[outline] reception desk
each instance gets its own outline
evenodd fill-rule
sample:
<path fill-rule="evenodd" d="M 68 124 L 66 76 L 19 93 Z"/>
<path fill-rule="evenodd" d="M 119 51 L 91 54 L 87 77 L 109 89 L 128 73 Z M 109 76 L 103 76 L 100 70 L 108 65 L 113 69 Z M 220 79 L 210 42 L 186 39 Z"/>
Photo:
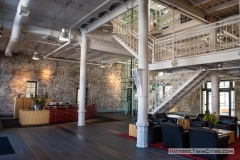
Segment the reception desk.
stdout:
<path fill-rule="evenodd" d="M 49 124 L 49 110 L 36 110 L 20 109 L 19 114 L 19 121 L 22 126 L 32 125 L 36 125 Z"/>
<path fill-rule="evenodd" d="M 27 108 L 32 107 L 34 106 L 33 101 L 31 98 L 23 98 L 19 97 L 21 98 L 16 97 L 15 99 L 14 97 L 14 118 L 19 118 L 19 110 L 22 109 L 29 109 Z M 51 102 L 51 98 L 48 98 L 47 100 L 47 104 L 49 102 Z"/>
<path fill-rule="evenodd" d="M 49 112 L 49 123 L 53 124 L 54 123 L 62 123 L 73 122 L 78 120 L 78 106 L 73 106 L 69 105 L 71 106 L 61 105 L 56 106 L 54 105 L 50 105 L 48 106 Z"/>
<path fill-rule="evenodd" d="M 48 110 L 36 110 L 20 109 L 19 116 L 19 121 L 22 126 L 33 125 L 52 124 L 61 123 L 65 123 L 78 121 L 78 106 L 66 105 L 60 105 L 56 106 L 54 105 L 50 105 L 49 107 L 48 105 Z M 86 105 L 85 107 L 86 111 L 85 115 L 85 119 L 89 119 L 95 117 L 96 115 L 96 105 Z"/>

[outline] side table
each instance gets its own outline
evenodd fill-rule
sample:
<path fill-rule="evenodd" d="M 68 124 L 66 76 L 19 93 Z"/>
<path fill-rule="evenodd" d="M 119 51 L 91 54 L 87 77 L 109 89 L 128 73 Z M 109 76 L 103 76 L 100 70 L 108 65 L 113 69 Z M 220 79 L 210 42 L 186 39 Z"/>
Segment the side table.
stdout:
<path fill-rule="evenodd" d="M 129 124 L 129 136 L 136 137 L 137 137 L 137 128 L 135 124 Z"/>
<path fill-rule="evenodd" d="M 190 123 L 189 119 L 178 119 L 178 124 L 184 127 L 182 128 L 184 129 L 188 129 L 190 127 Z"/>

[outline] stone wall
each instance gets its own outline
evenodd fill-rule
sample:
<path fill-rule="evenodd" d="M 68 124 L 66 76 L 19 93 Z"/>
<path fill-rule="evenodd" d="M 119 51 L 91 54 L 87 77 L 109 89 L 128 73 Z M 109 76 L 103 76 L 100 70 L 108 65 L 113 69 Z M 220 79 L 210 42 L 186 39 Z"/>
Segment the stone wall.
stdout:
<path fill-rule="evenodd" d="M 237 116 L 240 121 L 240 80 L 235 80 L 235 116 Z"/>
<path fill-rule="evenodd" d="M 201 93 L 201 88 L 200 88 L 198 89 L 191 94 L 184 100 L 178 105 L 173 108 L 173 109 L 169 111 L 172 112 L 181 112 L 196 113 L 200 113 L 201 105 L 201 95 L 200 97 Z"/>
<path fill-rule="evenodd" d="M 76 104 L 76 100 L 77 88 L 79 85 L 79 63 L 63 62 L 59 61 L 41 60 L 38 61 L 32 60 L 30 56 L 14 54 L 12 57 L 5 57 L 3 52 L 0 55 L 0 64 L 4 60 L 4 65 L 0 69 L 0 113 L 13 112 L 13 107 L 14 99 L 17 95 L 17 93 L 23 93 L 22 97 L 25 97 L 26 85 L 27 81 L 38 81 L 38 94 L 41 95 L 47 91 L 49 95 L 52 99 L 52 101 L 62 102 L 66 102 Z M 98 110 L 106 110 L 113 111 L 120 110 L 119 106 L 120 102 L 121 82 L 121 67 L 118 67 L 118 65 L 114 65 L 110 67 L 102 68 L 99 66 L 87 65 L 87 80 L 86 85 L 88 89 L 88 103 L 95 103 Z"/>
<path fill-rule="evenodd" d="M 121 68 L 122 70 L 121 64 L 119 65 L 114 64 L 111 67 L 101 68 L 98 66 L 92 66 L 88 67 L 92 69 L 86 73 L 92 76 L 87 79 L 87 86 L 89 90 L 89 101 L 92 101 L 92 103 L 96 103 L 98 111 L 106 112 L 111 111 L 122 111 L 122 108 L 120 107 L 121 95 Z"/>

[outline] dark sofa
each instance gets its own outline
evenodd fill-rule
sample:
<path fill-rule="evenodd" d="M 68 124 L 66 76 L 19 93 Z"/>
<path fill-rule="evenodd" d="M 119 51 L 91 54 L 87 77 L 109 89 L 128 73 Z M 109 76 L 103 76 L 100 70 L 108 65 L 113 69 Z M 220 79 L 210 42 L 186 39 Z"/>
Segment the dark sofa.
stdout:
<path fill-rule="evenodd" d="M 208 125 L 208 123 L 207 122 L 203 120 L 204 116 L 204 114 L 198 114 L 196 118 L 192 118 L 188 120 L 190 120 L 190 126 L 201 127 L 207 127 Z"/>
<path fill-rule="evenodd" d="M 189 148 L 189 139 L 188 132 L 184 132 L 184 130 L 182 126 L 177 124 L 173 123 L 166 122 L 161 124 L 162 132 L 162 138 L 163 146 L 169 148 Z"/>
<path fill-rule="evenodd" d="M 220 148 L 228 148 L 228 141 L 230 137 L 229 135 L 225 135 L 219 136 L 218 135 L 216 131 L 210 129 L 206 129 L 197 127 L 190 127 L 188 130 L 189 134 L 190 148 L 215 148 L 213 149 Z M 224 158 L 229 154 L 192 154 L 193 156 L 197 156 L 202 157 L 208 159 L 220 159 Z"/>
<path fill-rule="evenodd" d="M 225 115 L 221 115 L 219 116 L 220 122 L 215 125 L 214 124 L 214 128 L 222 129 L 227 130 L 231 130 L 235 132 L 235 137 L 237 134 L 237 125 L 238 117 L 234 117 Z"/>
<path fill-rule="evenodd" d="M 162 136 L 161 125 L 156 123 L 151 120 L 149 120 L 148 133 L 148 142 L 150 143 L 154 143 L 162 141 Z"/>

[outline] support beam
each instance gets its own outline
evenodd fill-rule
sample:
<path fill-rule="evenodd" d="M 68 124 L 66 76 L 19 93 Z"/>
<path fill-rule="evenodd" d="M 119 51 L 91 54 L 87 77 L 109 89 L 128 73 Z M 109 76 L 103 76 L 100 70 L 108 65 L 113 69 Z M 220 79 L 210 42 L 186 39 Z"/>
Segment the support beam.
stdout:
<path fill-rule="evenodd" d="M 153 0 L 154 2 L 159 3 L 162 5 L 167 6 L 165 7 L 174 6 L 176 10 L 177 10 L 182 14 L 186 16 L 196 20 L 203 24 L 207 24 L 210 23 L 206 20 L 205 19 L 205 13 L 201 10 L 203 9 L 197 8 L 191 8 L 193 7 L 189 6 L 189 2 L 186 0 L 180 0 L 182 1 L 178 0 Z"/>
<path fill-rule="evenodd" d="M 148 125 L 149 125 L 147 116 L 148 112 L 148 0 L 138 0 L 139 5 L 138 8 L 139 21 L 138 22 L 138 69 L 142 71 L 142 76 L 140 76 L 140 81 L 142 82 L 141 86 L 143 87 L 137 89 L 138 95 L 138 117 L 136 125 L 137 125 L 137 145 L 135 145 L 139 148 L 144 148 L 148 147 Z"/>
<path fill-rule="evenodd" d="M 196 4 L 194 4 L 193 3 L 189 6 L 194 7 L 195 7 L 206 3 L 212 1 L 210 0 L 190 0 L 192 1 Z"/>
<path fill-rule="evenodd" d="M 112 53 L 120 54 L 122 55 L 131 56 L 133 57 L 128 51 L 123 48 L 122 49 L 106 46 L 105 46 L 97 44 L 92 43 L 88 45 L 88 48 L 91 49 L 101 51 Z"/>
<path fill-rule="evenodd" d="M 193 20 L 177 25 L 174 26 L 174 31 L 176 32 L 189 28 L 196 26 L 200 26 L 203 24 L 201 23 L 200 22 L 195 20 Z M 163 37 L 172 33 L 173 30 L 171 26 L 170 28 L 164 29 L 159 37 Z"/>
<path fill-rule="evenodd" d="M 219 109 L 219 76 L 220 75 L 216 74 L 212 76 L 211 79 L 211 90 L 212 94 L 211 92 L 212 104 L 211 109 L 209 108 L 211 112 L 212 113 L 216 112 L 217 116 L 218 115 L 220 114 Z"/>
<path fill-rule="evenodd" d="M 128 1 L 126 4 L 119 7 L 114 10 L 110 13 L 101 18 L 95 22 L 91 24 L 85 28 L 87 32 L 88 33 L 89 33 L 106 23 L 117 17 L 122 14 L 135 7 L 138 5 L 138 0 L 133 0 L 135 1 Z"/>
<path fill-rule="evenodd" d="M 87 38 L 85 30 L 81 30 L 82 40 L 83 41 L 79 43 L 82 43 L 81 48 L 81 56 L 80 73 L 80 78 L 79 87 L 80 91 L 79 98 L 79 102 L 78 119 L 78 126 L 85 126 L 85 104 L 86 86 L 86 64 L 87 46 Z"/>
<path fill-rule="evenodd" d="M 238 51 L 237 49 L 234 51 L 230 51 L 222 52 L 214 54 L 210 54 L 201 56 L 193 57 L 189 58 L 177 59 L 177 65 L 175 68 L 179 67 L 195 65 L 205 64 L 210 63 L 214 63 L 228 61 L 236 60 L 240 59 L 239 49 Z M 162 62 L 151 64 L 149 64 L 149 70 L 154 70 L 167 69 L 172 68 L 172 66 L 171 61 L 164 61 L 166 62 Z"/>
<path fill-rule="evenodd" d="M 211 7 L 207 9 L 209 11 L 204 13 L 208 14 L 206 13 L 211 13 L 225 9 L 227 9 L 228 8 L 239 4 L 239 0 L 233 0 L 229 1 L 226 2 L 222 3 L 221 3 L 215 6 Z"/>

